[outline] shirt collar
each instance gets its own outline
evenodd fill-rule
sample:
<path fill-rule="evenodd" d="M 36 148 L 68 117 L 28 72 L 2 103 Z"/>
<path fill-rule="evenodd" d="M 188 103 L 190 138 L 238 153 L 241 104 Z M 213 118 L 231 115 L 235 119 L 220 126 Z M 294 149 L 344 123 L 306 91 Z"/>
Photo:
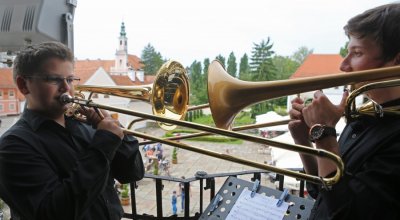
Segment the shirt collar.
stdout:
<path fill-rule="evenodd" d="M 31 130 L 37 131 L 44 123 L 49 122 L 53 122 L 55 121 L 43 115 L 37 111 L 28 109 L 25 109 L 21 117 L 22 120 L 26 121 L 26 123 L 33 129 Z"/>

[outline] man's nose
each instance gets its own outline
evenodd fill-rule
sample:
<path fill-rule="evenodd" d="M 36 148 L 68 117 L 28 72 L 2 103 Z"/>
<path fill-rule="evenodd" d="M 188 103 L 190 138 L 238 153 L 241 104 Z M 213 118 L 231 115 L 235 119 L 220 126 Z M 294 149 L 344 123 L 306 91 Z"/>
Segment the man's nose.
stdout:
<path fill-rule="evenodd" d="M 65 92 L 70 90 L 72 86 L 73 85 L 68 83 L 66 78 L 64 78 L 64 79 L 60 85 L 59 86 L 60 91 L 61 91 Z"/>
<path fill-rule="evenodd" d="M 351 66 L 347 56 L 346 56 L 342 62 L 340 66 L 340 70 L 344 72 L 350 72 L 351 70 Z"/>

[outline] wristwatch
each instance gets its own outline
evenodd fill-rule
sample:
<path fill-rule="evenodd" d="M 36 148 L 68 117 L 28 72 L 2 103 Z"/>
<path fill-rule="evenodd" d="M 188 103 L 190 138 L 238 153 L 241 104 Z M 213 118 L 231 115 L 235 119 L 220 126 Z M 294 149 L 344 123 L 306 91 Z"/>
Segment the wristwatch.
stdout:
<path fill-rule="evenodd" d="M 335 128 L 320 124 L 314 124 L 310 129 L 309 133 L 309 137 L 312 142 L 314 142 L 328 136 L 332 136 L 335 137 L 337 136 Z"/>

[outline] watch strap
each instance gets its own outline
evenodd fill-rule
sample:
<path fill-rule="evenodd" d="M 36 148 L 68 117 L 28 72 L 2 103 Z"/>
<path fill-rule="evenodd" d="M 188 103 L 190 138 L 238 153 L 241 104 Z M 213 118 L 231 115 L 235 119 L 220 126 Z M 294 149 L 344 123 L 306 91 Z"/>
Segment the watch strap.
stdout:
<path fill-rule="evenodd" d="M 310 136 L 310 140 L 313 142 L 317 141 L 315 140 L 320 140 L 326 137 L 332 136 L 336 138 L 337 136 L 336 129 L 333 127 L 331 127 L 324 125 L 317 124 L 316 126 L 319 126 L 323 128 L 322 133 L 318 138 Z"/>

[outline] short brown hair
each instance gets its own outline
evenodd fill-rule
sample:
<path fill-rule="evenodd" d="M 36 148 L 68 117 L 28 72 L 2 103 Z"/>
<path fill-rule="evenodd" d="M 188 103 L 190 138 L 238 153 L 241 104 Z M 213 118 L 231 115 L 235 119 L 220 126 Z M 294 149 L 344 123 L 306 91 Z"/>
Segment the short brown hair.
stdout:
<path fill-rule="evenodd" d="M 352 36 L 360 39 L 366 37 L 367 37 L 373 40 L 382 48 L 384 60 L 389 60 L 395 57 L 400 51 L 400 3 L 392 3 L 384 5 L 371 9 L 370 9 L 350 19 L 344 27 L 345 32 L 348 37 Z"/>
<path fill-rule="evenodd" d="M 14 61 L 13 74 L 14 82 L 19 74 L 21 76 L 26 76 L 36 74 L 41 71 L 42 66 L 44 62 L 51 58 L 58 58 L 62 60 L 67 61 L 73 62 L 74 60 L 73 54 L 69 48 L 63 44 L 59 42 L 46 42 L 34 45 L 29 45 L 19 52 Z"/>

